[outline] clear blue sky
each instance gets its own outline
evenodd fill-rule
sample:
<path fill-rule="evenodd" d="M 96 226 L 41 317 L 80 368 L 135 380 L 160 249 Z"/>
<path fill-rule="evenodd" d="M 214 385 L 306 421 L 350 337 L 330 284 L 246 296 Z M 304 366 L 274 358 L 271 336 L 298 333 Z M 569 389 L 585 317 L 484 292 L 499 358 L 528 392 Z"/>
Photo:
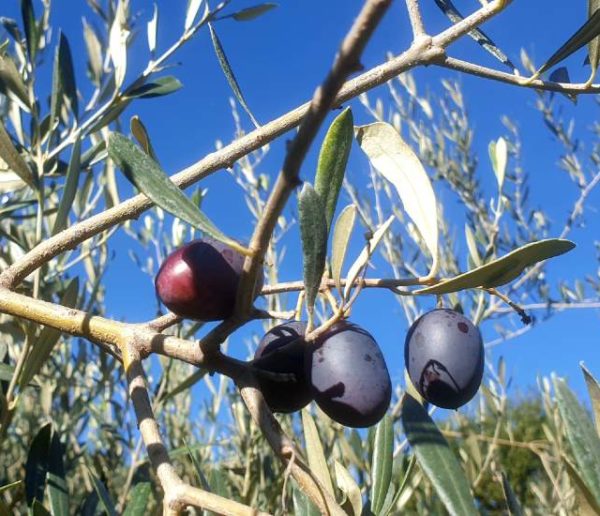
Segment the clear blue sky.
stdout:
<path fill-rule="evenodd" d="M 248 102 L 260 122 L 266 122 L 308 99 L 331 63 L 337 47 L 363 2 L 346 0 L 281 1 L 279 7 L 251 23 L 239 23 L 229 20 L 218 23 L 216 27 Z M 168 71 L 180 79 L 185 87 L 170 97 L 137 102 L 124 116 L 139 115 L 147 126 L 164 169 L 175 172 L 214 150 L 215 140 L 231 141 L 234 129 L 229 106 L 230 91 L 214 57 L 207 31 L 203 31 L 172 60 L 182 65 Z M 524 165 L 531 174 L 532 198 L 550 213 L 557 235 L 577 193 L 557 166 L 560 153 L 534 107 L 534 92 L 429 67 L 415 73 L 421 91 L 439 92 L 441 78 L 458 78 L 463 86 L 475 132 L 484 183 L 494 184 L 487 160 L 487 143 L 505 133 L 499 118 L 505 114 L 519 124 L 524 145 Z M 508 373 L 513 376 L 513 392 L 524 392 L 535 383 L 537 375 L 553 372 L 570 377 L 573 386 L 582 394 L 583 386 L 577 363 L 582 360 L 600 377 L 600 362 L 597 347 L 599 323 L 598 311 L 574 311 L 560 314 L 524 335 L 494 349 L 493 357 L 505 356 Z M 517 64 L 521 47 L 526 49 L 538 64 L 542 62 L 585 20 L 586 2 L 546 2 L 530 0 L 515 0 L 503 15 L 483 28 Z M 136 244 L 127 237 L 116 237 L 112 246 L 115 251 L 114 264 L 107 276 L 107 302 L 110 316 L 142 321 L 153 316 L 155 307 L 152 280 L 134 268 L 126 250 Z M 381 344 L 393 378 L 402 377 L 402 352 L 407 324 L 390 292 L 366 292 L 357 306 L 353 319 L 370 330 Z M 246 239 L 252 234 L 241 196 L 229 174 L 216 174 L 203 184 L 210 190 L 203 208 L 219 226 L 237 238 Z M 397 54 L 408 46 L 411 36 L 403 2 L 396 0 L 366 51 L 363 61 L 366 69 L 384 61 L 387 50 Z M 594 274 L 597 267 L 592 240 L 599 226 L 596 211 L 588 212 L 586 230 L 574 230 L 570 237 L 579 245 L 570 255 L 558 258 L 550 270 L 557 277 L 573 278 L 583 273 Z M 62 28 L 71 43 L 80 86 L 84 84 L 85 58 L 80 18 L 93 16 L 85 1 L 54 2 L 54 23 Z M 161 13 L 158 34 L 158 51 L 171 44 L 182 28 L 186 1 L 164 0 L 157 2 Z M 142 69 L 146 58 L 145 24 L 151 16 L 152 2 L 132 1 L 132 11 L 138 15 L 138 38 L 129 59 L 129 78 Z M 564 117 L 576 116 L 578 128 L 589 127 L 596 118 L 597 106 L 595 98 L 581 96 L 576 107 L 564 101 Z M 495 67 L 501 66 L 468 38 L 451 47 L 450 54 Z M 435 34 L 449 25 L 432 0 L 422 0 L 427 28 Z M 283 159 L 285 138 L 273 143 L 271 152 L 261 171 L 275 176 Z M 348 170 L 353 180 L 366 182 L 368 163 L 355 148 Z M 573 80 L 586 80 L 589 69 L 581 67 L 585 55 L 581 52 L 568 61 Z M 300 278 L 300 258 L 289 253 L 283 272 L 284 279 Z M 18 18 L 18 1 L 12 0 L 3 4 L 0 14 Z M 308 181 L 314 177 L 315 152 L 311 153 L 301 175 Z M 235 354 L 244 356 L 243 332 L 238 333 L 230 346 Z M 351 103 L 358 124 L 370 121 L 358 102 Z M 465 13 L 478 7 L 478 1 L 456 1 L 458 7 Z M 258 3 L 234 0 L 228 11 Z M 495 337 L 489 327 L 483 327 L 486 339 Z M 589 204 L 598 206 L 599 194 L 592 195 Z M 371 93 L 387 98 L 385 87 Z M 252 129 L 249 120 L 242 114 L 246 129 Z M 466 252 L 461 241 L 458 248 Z"/>

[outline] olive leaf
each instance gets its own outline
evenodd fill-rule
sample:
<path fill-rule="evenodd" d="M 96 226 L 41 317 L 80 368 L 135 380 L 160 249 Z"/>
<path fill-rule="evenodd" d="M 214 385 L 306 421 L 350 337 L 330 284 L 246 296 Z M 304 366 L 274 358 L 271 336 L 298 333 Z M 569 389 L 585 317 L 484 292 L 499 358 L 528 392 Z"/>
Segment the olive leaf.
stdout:
<path fill-rule="evenodd" d="M 373 167 L 394 185 L 401 200 L 405 210 L 418 229 L 434 261 L 437 262 L 438 246 L 437 206 L 435 195 L 429 178 L 422 164 L 417 156 L 392 125 L 382 122 L 378 122 L 370 125 L 355 127 L 356 137 L 361 147 L 368 157 Z"/>
<path fill-rule="evenodd" d="M 341 273 L 351 234 L 355 223 L 357 211 L 355 205 L 348 205 L 342 211 L 338 217 L 334 227 L 332 246 L 332 256 L 331 260 L 332 276 L 336 284 L 337 289 L 341 294 Z"/>
<path fill-rule="evenodd" d="M 123 516 L 144 516 L 148 513 L 147 506 L 152 494 L 152 487 L 150 482 L 138 482 L 133 488 L 130 495 L 128 504 L 123 512 Z"/>
<path fill-rule="evenodd" d="M 168 95 L 182 88 L 182 84 L 175 76 L 164 76 L 156 79 L 152 81 L 136 87 L 127 91 L 125 94 L 126 97 L 131 98 L 145 99 L 150 98 Z"/>
<path fill-rule="evenodd" d="M 333 486 L 330 473 L 328 468 L 322 443 L 318 433 L 317 427 L 313 418 L 307 409 L 302 409 L 302 418 L 303 430 L 306 444 L 307 458 L 310 469 L 314 475 L 331 495 L 334 495 Z"/>
<path fill-rule="evenodd" d="M 0 158 L 5 162 L 9 169 L 13 172 L 30 187 L 36 189 L 34 176 L 28 165 L 15 147 L 2 121 L 0 119 Z"/>
<path fill-rule="evenodd" d="M 321 282 L 325 266 L 327 247 L 327 227 L 324 214 L 324 209 L 320 197 L 309 183 L 305 183 L 298 200 L 299 206 L 299 217 L 303 254 L 303 266 L 306 304 L 309 317 L 312 317 L 315 302 Z"/>
<path fill-rule="evenodd" d="M 584 375 L 585 380 L 589 395 L 592 402 L 592 408 L 596 426 L 597 433 L 600 435 L 600 384 L 583 363 L 580 363 L 580 366 Z"/>
<path fill-rule="evenodd" d="M 78 118 L 78 100 L 72 56 L 69 44 L 67 39 L 62 32 L 59 35 L 59 42 L 55 52 L 52 84 L 51 107 L 50 112 L 52 126 L 60 114 L 64 101 L 67 100 L 69 108 L 77 120 Z"/>
<path fill-rule="evenodd" d="M 489 142 L 489 154 L 493 170 L 496 176 L 499 191 L 501 192 L 503 186 L 507 164 L 508 152 L 506 140 L 501 137 L 496 141 Z"/>
<path fill-rule="evenodd" d="M 52 231 L 53 235 L 64 229 L 67 225 L 69 213 L 76 195 L 80 175 L 81 165 L 81 140 L 78 136 L 72 148 L 72 152 L 68 167 L 62 196 L 59 205 Z"/>
<path fill-rule="evenodd" d="M 454 516 L 474 516 L 478 514 L 464 473 L 456 457 L 443 436 L 425 409 L 415 400 L 410 396 L 405 394 L 402 403 L 401 419 L 407 439 L 412 448 L 423 471 L 432 483 L 438 496 L 450 514 Z"/>
<path fill-rule="evenodd" d="M 343 112 L 334 119 L 327 132 L 320 150 L 315 179 L 315 190 L 321 197 L 324 206 L 328 232 L 331 225 L 336 208 L 339 194 L 343 181 L 353 138 L 353 117 L 350 108 L 346 108 Z"/>
<path fill-rule="evenodd" d="M 279 5 L 275 3 L 266 2 L 266 3 L 260 4 L 243 9 L 232 14 L 230 16 L 237 21 L 249 21 L 254 19 L 277 7 Z"/>
<path fill-rule="evenodd" d="M 237 251 L 245 255 L 249 255 L 249 250 L 234 240 L 224 235 L 170 179 L 167 175 L 152 158 L 122 134 L 112 133 L 109 138 L 108 149 L 109 155 L 130 181 L 145 195 L 153 202 L 164 210 L 185 221 L 214 238 L 228 245 Z"/>
<path fill-rule="evenodd" d="M 373 449 L 371 473 L 372 477 L 371 508 L 372 513 L 376 515 L 381 512 L 390 489 L 392 477 L 393 451 L 393 444 L 394 440 L 392 420 L 387 413 L 376 427 Z"/>
<path fill-rule="evenodd" d="M 546 239 L 527 244 L 513 251 L 498 259 L 452 278 L 446 279 L 435 285 L 414 291 L 415 294 L 445 294 L 471 288 L 481 287 L 492 288 L 506 284 L 518 277 L 526 267 L 555 256 L 563 254 L 573 249 L 576 245 L 569 240 L 559 239 Z"/>
<path fill-rule="evenodd" d="M 345 495 L 352 510 L 352 516 L 360 516 L 362 512 L 362 498 L 360 488 L 350 473 L 339 461 L 335 460 L 334 463 L 334 467 L 336 482 L 337 486 Z"/>
<path fill-rule="evenodd" d="M 27 504 L 29 506 L 33 505 L 34 500 L 43 501 L 49 464 L 49 453 L 52 430 L 52 423 L 48 422 L 39 429 L 32 441 L 30 445 L 25 466 L 25 488 Z"/>
<path fill-rule="evenodd" d="M 588 44 L 588 53 L 591 69 L 589 83 L 592 82 L 596 74 L 600 60 L 600 37 L 596 36 L 595 38 L 591 40 Z M 600 7 L 600 0 L 588 0 L 588 20 Z"/>
<path fill-rule="evenodd" d="M 144 151 L 154 160 L 158 163 L 158 160 L 150 139 L 150 137 L 146 128 L 138 116 L 136 115 L 131 118 L 130 123 L 130 131 Z"/>
<path fill-rule="evenodd" d="M 236 98 L 242 107 L 246 112 L 254 125 L 258 128 L 260 125 L 252 113 L 247 103 L 225 53 L 224 49 L 212 24 L 210 22 L 208 25 L 212 43 L 219 63 L 232 90 Z"/>

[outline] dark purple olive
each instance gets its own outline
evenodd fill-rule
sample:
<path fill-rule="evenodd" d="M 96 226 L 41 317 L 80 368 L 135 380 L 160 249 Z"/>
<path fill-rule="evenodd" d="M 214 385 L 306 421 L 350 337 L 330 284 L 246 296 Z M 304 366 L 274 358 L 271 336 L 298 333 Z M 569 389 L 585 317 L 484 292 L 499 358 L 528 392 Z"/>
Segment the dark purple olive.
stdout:
<path fill-rule="evenodd" d="M 391 397 L 391 381 L 383 356 L 374 338 L 364 329 L 347 321 L 341 321 L 319 338 L 309 349 L 307 365 L 310 376 L 314 399 L 322 410 L 332 419 L 343 425 L 350 427 L 367 427 L 375 424 L 382 419 L 388 409 Z"/>
<path fill-rule="evenodd" d="M 275 412 L 290 413 L 301 409 L 307 405 L 312 399 L 310 384 L 306 378 L 304 361 L 306 345 L 304 338 L 306 327 L 306 322 L 291 321 L 277 326 L 268 331 L 262 339 L 256 351 L 253 364 L 255 368 L 272 373 L 292 374 L 294 378 L 289 380 L 275 379 L 271 378 L 258 372 L 257 377 L 261 391 L 271 410 Z"/>
<path fill-rule="evenodd" d="M 170 310 L 181 317 L 201 321 L 223 320 L 233 314 L 240 275 L 243 267 L 244 256 L 227 245 L 209 238 L 205 238 L 190 242 L 171 253 L 162 264 L 155 279 L 156 292 L 162 303 Z M 262 270 L 257 290 L 258 293 L 262 285 Z"/>
<path fill-rule="evenodd" d="M 482 380 L 484 364 L 484 352 L 482 338 L 478 328 L 468 319 L 458 312 L 447 309 L 436 309 L 425 314 L 415 321 L 408 332 L 405 343 L 405 364 L 413 385 L 425 400 L 441 408 L 455 409 L 465 404 L 473 398 L 478 390 Z"/>

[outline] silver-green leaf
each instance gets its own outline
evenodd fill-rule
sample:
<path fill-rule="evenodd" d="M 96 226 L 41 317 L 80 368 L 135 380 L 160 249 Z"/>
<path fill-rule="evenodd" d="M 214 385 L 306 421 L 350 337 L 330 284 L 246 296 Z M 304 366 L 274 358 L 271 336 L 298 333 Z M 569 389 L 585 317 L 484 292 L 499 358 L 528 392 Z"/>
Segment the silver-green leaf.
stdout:
<path fill-rule="evenodd" d="M 372 464 L 371 468 L 372 476 L 371 503 L 371 510 L 374 515 L 379 515 L 382 511 L 391 485 L 393 458 L 393 441 L 394 441 L 392 420 L 388 413 L 379 423 L 376 428 L 373 449 Z"/>
<path fill-rule="evenodd" d="M 341 292 L 341 273 L 348 247 L 351 234 L 355 223 L 357 211 L 355 205 L 348 205 L 342 211 L 338 217 L 334 227 L 332 246 L 332 256 L 331 260 L 332 276 L 336 284 L 337 289 Z"/>

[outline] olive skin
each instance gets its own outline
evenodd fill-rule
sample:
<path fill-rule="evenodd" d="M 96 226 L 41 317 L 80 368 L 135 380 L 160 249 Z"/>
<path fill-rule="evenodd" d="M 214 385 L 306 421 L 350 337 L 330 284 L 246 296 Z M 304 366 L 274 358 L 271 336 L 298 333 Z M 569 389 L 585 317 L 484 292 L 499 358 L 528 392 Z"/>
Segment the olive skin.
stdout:
<path fill-rule="evenodd" d="M 345 426 L 358 428 L 372 426 L 382 419 L 390 404 L 392 388 L 389 373 L 381 351 L 373 337 L 364 329 L 347 321 L 340 321 L 324 334 L 309 348 L 308 359 L 305 363 L 309 372 L 314 398 L 319 407 L 332 419 Z"/>
<path fill-rule="evenodd" d="M 447 309 L 436 309 L 423 315 L 413 323 L 406 337 L 405 346 L 405 364 L 410 378 L 415 388 L 425 400 L 441 408 L 455 409 L 465 404 L 473 398 L 478 390 L 482 380 L 484 365 L 484 351 L 482 338 L 479 329 L 468 319 L 458 312 Z"/>
<path fill-rule="evenodd" d="M 268 331 L 263 337 L 255 353 L 253 365 L 257 371 L 256 375 L 260 389 L 268 405 L 273 412 L 290 413 L 301 409 L 313 400 L 310 385 L 305 373 L 304 361 L 307 344 L 304 337 L 307 326 L 306 322 L 292 321 L 277 326 Z M 275 373 L 293 374 L 295 379 L 287 381 L 276 380 L 260 374 L 260 370 Z"/>
<path fill-rule="evenodd" d="M 225 244 L 209 238 L 204 238 L 190 242 L 171 253 L 162 263 L 155 280 L 156 293 L 161 302 L 172 312 L 184 318 L 200 321 L 211 321 L 225 319 L 233 314 L 239 282 L 239 278 L 243 267 L 244 259 L 242 255 Z M 258 292 L 262 286 L 262 272 L 261 270 L 259 285 L 256 290 Z"/>

